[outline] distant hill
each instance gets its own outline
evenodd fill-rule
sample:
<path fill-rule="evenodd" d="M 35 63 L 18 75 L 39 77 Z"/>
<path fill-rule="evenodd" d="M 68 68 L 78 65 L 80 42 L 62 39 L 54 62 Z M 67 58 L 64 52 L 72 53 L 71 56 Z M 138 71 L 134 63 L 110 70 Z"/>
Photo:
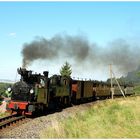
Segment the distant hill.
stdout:
<path fill-rule="evenodd" d="M 14 81 L 6 79 L 0 79 L 0 83 L 16 83 Z"/>
<path fill-rule="evenodd" d="M 140 74 L 137 73 L 140 73 L 140 65 L 135 71 L 129 72 L 128 73 L 126 77 L 124 77 L 125 81 L 129 81 L 135 83 L 140 83 Z"/>
<path fill-rule="evenodd" d="M 140 74 L 138 74 L 140 71 L 140 65 L 135 71 L 129 72 L 128 73 L 126 77 L 124 78 L 128 81 L 130 81 L 130 80 L 134 82 L 135 83 L 140 83 Z"/>
<path fill-rule="evenodd" d="M 140 65 L 137 69 L 131 72 L 128 72 L 127 76 L 123 77 L 125 76 L 123 76 L 119 78 L 117 78 L 117 79 L 121 85 L 122 84 L 124 83 L 127 84 L 134 83 L 135 84 L 140 83 Z M 110 78 L 106 80 L 108 81 L 107 82 L 111 83 L 110 82 Z M 113 83 L 116 83 L 115 80 L 116 79 L 113 79 Z"/>

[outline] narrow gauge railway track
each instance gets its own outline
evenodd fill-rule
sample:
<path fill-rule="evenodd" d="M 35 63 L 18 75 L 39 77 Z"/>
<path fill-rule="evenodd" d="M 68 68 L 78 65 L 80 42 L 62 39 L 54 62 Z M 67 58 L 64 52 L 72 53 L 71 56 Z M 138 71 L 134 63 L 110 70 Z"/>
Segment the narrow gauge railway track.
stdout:
<path fill-rule="evenodd" d="M 2 118 L 0 118 L 0 129 L 7 128 L 5 127 L 12 125 L 10 124 L 16 123 L 25 119 L 27 117 L 23 116 L 17 116 L 15 113 L 14 115 L 10 115 Z"/>
<path fill-rule="evenodd" d="M 15 114 L 11 115 L 10 115 L 0 118 L 0 122 L 4 121 L 5 120 L 9 119 L 17 115 Z"/>

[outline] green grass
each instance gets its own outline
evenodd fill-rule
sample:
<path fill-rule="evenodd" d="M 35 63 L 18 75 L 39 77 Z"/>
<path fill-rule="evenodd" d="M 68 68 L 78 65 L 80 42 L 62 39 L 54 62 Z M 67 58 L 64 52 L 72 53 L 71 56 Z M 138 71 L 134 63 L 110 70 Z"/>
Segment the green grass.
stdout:
<path fill-rule="evenodd" d="M 130 97 L 125 99 L 121 98 L 122 99 L 109 100 L 101 102 L 98 103 L 84 112 L 80 113 L 80 112 L 75 115 L 74 117 L 70 117 L 64 120 L 55 120 L 53 126 L 41 131 L 40 136 L 42 138 L 140 138 L 140 97 Z"/>
<path fill-rule="evenodd" d="M 10 96 L 10 94 L 8 93 L 6 93 L 7 88 L 11 86 L 13 84 L 7 83 L 1 83 L 0 81 L 0 97 L 2 95 L 6 97 Z"/>
<path fill-rule="evenodd" d="M 140 94 L 140 85 L 138 85 L 134 87 L 134 91 L 136 95 L 139 94 Z"/>
<path fill-rule="evenodd" d="M 8 112 L 2 113 L 0 111 L 0 118 L 10 115 L 9 114 Z"/>

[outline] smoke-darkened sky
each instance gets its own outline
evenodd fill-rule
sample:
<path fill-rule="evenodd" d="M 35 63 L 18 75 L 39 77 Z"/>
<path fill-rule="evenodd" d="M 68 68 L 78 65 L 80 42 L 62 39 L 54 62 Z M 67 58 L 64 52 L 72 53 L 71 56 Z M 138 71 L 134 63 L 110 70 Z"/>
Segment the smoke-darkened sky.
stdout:
<path fill-rule="evenodd" d="M 89 68 L 88 70 L 90 71 L 94 69 L 99 69 L 100 67 L 104 67 L 108 65 L 109 64 L 113 64 L 115 68 L 123 74 L 125 74 L 128 72 L 135 70 L 140 64 L 140 56 L 139 54 L 140 50 L 140 46 L 137 46 L 130 44 L 126 41 L 122 39 L 120 39 L 113 41 L 106 47 L 105 48 L 101 47 L 94 43 L 90 44 L 86 37 L 78 36 L 63 35 L 65 36 L 59 35 L 57 35 L 52 38 L 48 40 L 49 39 L 43 38 L 37 38 L 31 42 L 29 43 L 24 43 L 22 52 L 23 58 L 23 62 L 22 66 L 26 68 L 31 65 L 37 60 L 41 61 L 42 60 L 49 60 L 49 61 L 53 60 L 57 63 L 58 59 L 63 60 L 68 59 L 65 61 L 73 60 L 77 67 L 82 66 L 89 64 Z M 78 71 L 81 71 L 80 67 Z M 75 69 L 77 68 L 73 68 L 73 70 Z"/>
<path fill-rule="evenodd" d="M 0 44 L 0 53 L 1 51 L 0 60 L 0 79 L 10 79 L 14 80 L 16 76 L 16 69 L 22 65 L 23 58 L 22 49 L 26 46 L 34 46 L 32 54 L 28 49 L 24 49 L 25 55 L 29 60 L 24 62 L 28 64 L 28 68 L 35 71 L 50 70 L 50 73 L 59 73 L 59 69 L 65 60 L 69 61 L 74 68 L 73 71 L 73 76 L 82 75 L 84 74 L 85 78 L 93 74 L 93 78 L 104 79 L 108 78 L 108 63 L 113 63 L 116 68 L 116 72 L 120 73 L 120 75 L 130 70 L 135 69 L 139 62 L 139 58 L 140 18 L 140 2 L 0 2 L 0 35 L 1 39 Z M 40 47 L 36 43 L 40 44 L 41 49 L 37 48 Z M 43 48 L 43 54 L 41 53 Z"/>

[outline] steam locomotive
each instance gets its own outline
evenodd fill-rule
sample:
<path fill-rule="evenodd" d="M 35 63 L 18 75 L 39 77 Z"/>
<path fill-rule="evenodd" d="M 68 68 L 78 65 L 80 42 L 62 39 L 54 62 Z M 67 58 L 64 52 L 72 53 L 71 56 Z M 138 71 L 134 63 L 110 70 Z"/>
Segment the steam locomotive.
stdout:
<path fill-rule="evenodd" d="M 73 104 L 78 104 L 84 102 L 93 101 L 99 99 L 103 99 L 110 98 L 112 90 L 110 90 L 110 84 L 105 82 L 93 81 L 74 80 L 71 78 L 66 76 L 54 75 L 49 78 L 48 75 L 48 71 L 43 71 L 43 75 L 39 74 L 33 74 L 32 71 L 27 70 L 23 68 L 20 68 L 17 70 L 21 77 L 20 81 L 15 83 L 11 88 L 8 88 L 8 91 L 11 92 L 11 99 L 7 105 L 7 110 L 11 111 L 11 113 L 16 112 L 17 114 L 28 115 L 33 115 L 38 113 L 42 113 L 47 109 L 52 109 L 61 108 L 72 105 Z M 133 86 L 120 85 L 125 95 L 130 95 L 134 94 L 133 87 Z M 120 91 L 117 85 L 113 85 L 113 89 L 114 95 L 118 96 L 121 95 Z"/>

